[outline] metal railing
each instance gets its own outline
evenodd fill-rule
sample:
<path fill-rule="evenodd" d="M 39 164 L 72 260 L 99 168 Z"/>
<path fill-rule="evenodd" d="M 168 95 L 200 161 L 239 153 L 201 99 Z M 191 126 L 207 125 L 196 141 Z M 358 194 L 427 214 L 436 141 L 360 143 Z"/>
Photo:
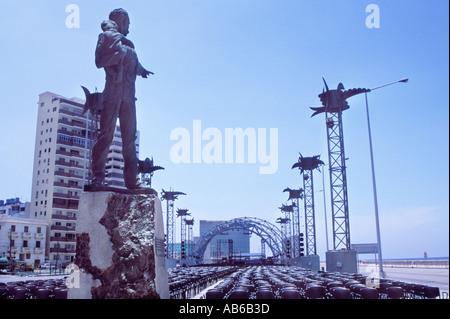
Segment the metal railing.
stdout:
<path fill-rule="evenodd" d="M 431 260 L 423 259 L 421 260 L 383 260 L 383 266 L 387 267 L 404 268 L 430 268 L 449 269 L 449 260 Z M 375 265 L 379 262 L 375 261 L 360 261 L 360 265 Z"/>

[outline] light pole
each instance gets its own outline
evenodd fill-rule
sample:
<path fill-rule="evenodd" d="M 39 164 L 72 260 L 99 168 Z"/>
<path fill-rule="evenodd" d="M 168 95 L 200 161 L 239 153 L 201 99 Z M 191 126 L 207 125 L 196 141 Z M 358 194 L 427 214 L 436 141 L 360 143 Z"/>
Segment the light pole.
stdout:
<path fill-rule="evenodd" d="M 379 259 L 378 257 L 380 276 L 384 279 L 385 275 L 383 268 L 382 252 L 381 247 L 380 230 L 378 209 L 378 205 L 376 185 L 375 172 L 373 153 L 372 141 L 371 132 L 369 112 L 367 93 L 366 91 L 365 94 L 366 109 L 368 128 L 371 162 L 372 178 L 373 190 L 374 204 L 376 224 L 377 242 L 378 253 Z M 395 84 L 400 83 L 407 83 L 409 78 L 403 78 L 403 79 L 393 82 L 386 84 L 370 89 L 370 91 L 368 92 L 378 89 Z"/>

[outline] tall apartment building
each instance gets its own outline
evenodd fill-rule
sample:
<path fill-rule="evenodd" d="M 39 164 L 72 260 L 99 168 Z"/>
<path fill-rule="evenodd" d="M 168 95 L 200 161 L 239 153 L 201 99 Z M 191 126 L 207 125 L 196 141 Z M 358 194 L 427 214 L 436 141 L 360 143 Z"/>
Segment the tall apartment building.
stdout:
<path fill-rule="evenodd" d="M 44 92 L 39 96 L 32 185 L 30 218 L 45 219 L 49 225 L 47 229 L 46 255 L 50 263 L 66 264 L 72 262 L 75 256 L 76 240 L 75 234 L 79 200 L 83 188 L 83 184 L 89 174 L 85 173 L 85 167 L 89 168 L 90 150 L 93 142 L 89 137 L 86 145 L 85 141 L 87 122 L 86 115 L 82 115 L 84 100 L 73 98 L 68 99 L 60 95 L 49 92 Z M 107 161 L 107 182 L 117 187 L 123 186 L 122 176 L 123 166 L 123 158 L 121 154 L 121 142 L 120 129 L 117 128 Z M 138 153 L 139 138 L 136 141 Z"/>

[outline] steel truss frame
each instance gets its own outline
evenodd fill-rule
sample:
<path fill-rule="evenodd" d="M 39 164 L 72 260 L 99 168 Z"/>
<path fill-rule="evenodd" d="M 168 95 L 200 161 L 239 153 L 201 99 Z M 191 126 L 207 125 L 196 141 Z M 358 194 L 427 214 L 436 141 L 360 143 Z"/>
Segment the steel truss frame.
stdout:
<path fill-rule="evenodd" d="M 256 235 L 264 240 L 271 250 L 274 256 L 281 256 L 285 250 L 285 243 L 286 239 L 284 234 L 274 225 L 260 218 L 248 217 L 243 217 L 241 218 L 236 218 L 219 224 L 211 228 L 209 231 L 202 235 L 195 247 L 193 255 L 199 263 L 202 261 L 207 245 L 215 236 L 234 228 L 240 228 L 248 231 Z"/>
<path fill-rule="evenodd" d="M 306 244 L 306 255 L 316 255 L 317 253 L 316 243 L 315 218 L 314 190 L 313 183 L 313 170 L 305 170 L 303 173 L 304 205 L 305 213 L 305 222 Z"/>
<path fill-rule="evenodd" d="M 342 109 L 337 112 L 326 112 L 326 119 L 328 146 L 328 157 L 331 192 L 332 225 L 333 227 L 333 246 L 334 250 L 345 249 L 350 250 L 350 238 L 349 215 L 348 206 L 347 183 L 345 157 L 343 133 L 342 114 Z"/>

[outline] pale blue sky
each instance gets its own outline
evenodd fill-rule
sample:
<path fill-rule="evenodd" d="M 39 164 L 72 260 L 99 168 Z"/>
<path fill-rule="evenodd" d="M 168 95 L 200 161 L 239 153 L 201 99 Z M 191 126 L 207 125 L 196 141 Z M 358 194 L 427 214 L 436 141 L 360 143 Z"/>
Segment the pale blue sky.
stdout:
<path fill-rule="evenodd" d="M 124 7 L 131 16 L 130 38 L 135 44 L 141 63 L 156 74 L 148 79 L 137 79 L 137 103 L 142 157 L 153 156 L 156 163 L 167 168 L 155 174 L 154 185 L 158 191 L 172 187 L 189 194 L 180 198 L 176 205 L 190 210 L 194 219 L 226 219 L 245 216 L 264 218 L 273 223 L 280 215 L 279 206 L 287 201 L 287 194 L 282 192 L 285 187 L 298 188 L 301 182 L 298 171 L 290 170 L 300 151 L 305 156 L 321 155 L 322 160 L 327 161 L 326 131 L 323 115 L 311 118 L 311 106 L 320 106 L 318 95 L 323 89 L 322 76 L 332 89 L 342 82 L 346 88 L 363 87 L 370 88 L 407 77 L 410 83 L 391 86 L 370 93 L 369 98 L 384 258 L 422 257 L 425 250 L 429 256 L 448 256 L 449 230 L 449 148 L 449 82 L 448 1 L 324 0 L 260 0 L 84 1 L 32 1 L 16 0 L 2 3 L 0 70 L 3 121 L 0 130 L 1 167 L 0 182 L 0 198 L 19 197 L 23 200 L 30 200 L 32 165 L 38 94 L 49 91 L 69 97 L 84 97 L 80 85 L 103 90 L 104 72 L 95 68 L 94 53 L 101 22 L 113 8 Z M 201 120 L 203 129 L 214 127 L 225 133 L 225 128 L 278 128 L 278 172 L 272 175 L 259 175 L 259 164 L 173 164 L 170 158 L 170 149 L 176 143 L 170 140 L 171 131 L 180 127 L 192 131 L 193 120 Z M 364 94 L 349 99 L 350 109 L 344 112 L 344 134 L 347 163 L 351 243 L 376 242 Z M 326 248 L 322 192 L 316 198 L 318 253 L 323 256 Z M 366 28 L 366 5 L 376 3 L 380 9 L 380 29 Z M 73 3 L 80 7 L 80 29 L 66 28 L 66 6 Z M 331 220 L 329 183 L 326 175 L 327 210 L 329 224 Z M 315 176 L 316 192 L 322 189 L 321 177 L 318 171 Z M 199 234 L 197 222 L 193 233 Z"/>

